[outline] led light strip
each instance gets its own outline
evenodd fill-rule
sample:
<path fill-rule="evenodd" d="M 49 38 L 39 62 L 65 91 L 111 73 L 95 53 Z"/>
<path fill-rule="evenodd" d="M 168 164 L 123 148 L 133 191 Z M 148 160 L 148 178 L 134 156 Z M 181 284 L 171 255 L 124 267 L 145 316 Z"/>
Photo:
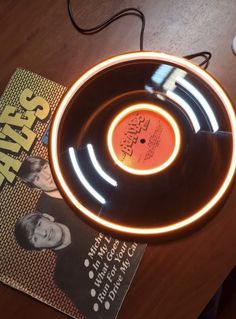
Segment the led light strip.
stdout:
<path fill-rule="evenodd" d="M 117 182 L 106 173 L 101 167 L 95 155 L 95 153 L 92 144 L 87 144 L 87 147 L 90 159 L 95 169 L 100 176 L 105 180 L 112 185 L 112 186 L 117 187 Z"/>
<path fill-rule="evenodd" d="M 194 130 L 196 134 L 200 129 L 200 125 L 198 120 L 193 110 L 189 104 L 177 94 L 171 91 L 167 91 L 166 93 L 167 97 L 168 97 L 173 101 L 181 108 L 184 110 L 188 117 L 194 129 Z"/>
<path fill-rule="evenodd" d="M 71 147 L 69 149 L 69 154 L 72 166 L 79 180 L 82 184 L 92 196 L 98 200 L 101 204 L 105 204 L 106 202 L 106 201 L 91 185 L 87 180 L 83 174 L 77 160 L 74 149 L 75 148 Z"/>
<path fill-rule="evenodd" d="M 56 178 L 60 185 L 60 189 L 70 202 L 85 215 L 93 221 L 102 225 L 103 226 L 120 232 L 139 235 L 154 235 L 172 232 L 187 226 L 197 221 L 213 208 L 219 201 L 227 190 L 231 183 L 235 172 L 236 160 L 236 120 L 234 111 L 230 101 L 221 87 L 208 73 L 196 65 L 184 59 L 163 53 L 151 52 L 135 52 L 114 57 L 97 64 L 79 78 L 68 90 L 57 109 L 51 126 L 50 143 L 50 156 Z M 233 145 L 232 155 L 230 165 L 224 181 L 219 189 L 212 197 L 207 204 L 187 218 L 176 223 L 167 226 L 151 228 L 142 228 L 128 227 L 123 225 L 110 222 L 99 217 L 82 205 L 71 191 L 66 183 L 61 171 L 58 156 L 58 151 L 57 147 L 58 135 L 61 119 L 68 104 L 73 97 L 77 90 L 93 76 L 99 72 L 115 64 L 135 60 L 154 60 L 152 59 L 165 63 L 172 63 L 181 67 L 185 68 L 201 78 L 217 93 L 226 109 L 232 129 Z"/>
<path fill-rule="evenodd" d="M 219 126 L 214 113 L 212 109 L 207 101 L 201 93 L 189 82 L 183 78 L 178 76 L 176 79 L 177 84 L 178 83 L 189 92 L 193 95 L 200 104 L 204 110 L 207 117 L 211 125 L 213 132 L 215 132 L 219 130 Z"/>

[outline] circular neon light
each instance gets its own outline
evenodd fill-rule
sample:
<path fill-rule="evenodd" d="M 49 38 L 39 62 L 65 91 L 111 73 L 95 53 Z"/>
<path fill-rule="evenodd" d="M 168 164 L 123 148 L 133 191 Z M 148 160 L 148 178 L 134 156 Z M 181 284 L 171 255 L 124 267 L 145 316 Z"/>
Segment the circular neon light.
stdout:
<path fill-rule="evenodd" d="M 163 53 L 149 52 L 135 52 L 125 54 L 111 58 L 100 63 L 93 67 L 81 76 L 68 90 L 57 109 L 51 126 L 50 141 L 50 157 L 55 178 L 58 183 L 63 194 L 74 207 L 91 220 L 105 227 L 119 232 L 143 236 L 146 235 L 154 235 L 172 232 L 185 227 L 197 221 L 209 212 L 221 199 L 229 187 L 234 176 L 236 165 L 236 119 L 233 107 L 227 96 L 219 84 L 205 71 L 196 65 L 184 59 Z M 233 143 L 232 154 L 230 164 L 225 178 L 218 190 L 200 210 L 194 212 L 191 216 L 176 223 L 161 227 L 147 228 L 142 228 L 128 227 L 124 225 L 113 223 L 101 218 L 88 209 L 79 202 L 68 186 L 62 173 L 58 156 L 58 136 L 61 119 L 68 104 L 73 97 L 77 90 L 93 76 L 105 69 L 119 63 L 140 59 L 145 60 L 157 60 L 166 63 L 166 62 L 175 64 L 190 71 L 205 81 L 217 94 L 223 104 L 228 115 L 232 131 L 232 137 Z"/>
<path fill-rule="evenodd" d="M 114 161 L 119 167 L 128 172 L 132 174 L 141 175 L 148 175 L 157 173 L 167 168 L 173 162 L 177 155 L 180 147 L 180 132 L 177 124 L 173 117 L 167 112 L 159 107 L 152 105 L 148 103 L 143 103 L 141 104 L 137 104 L 129 107 L 124 110 L 117 115 L 113 120 L 109 128 L 107 136 L 107 140 L 108 148 L 112 157 Z M 126 165 L 121 161 L 118 158 L 113 146 L 113 137 L 114 131 L 119 123 L 128 115 L 139 111 L 149 111 L 161 116 L 166 120 L 173 130 L 175 139 L 174 147 L 172 152 L 166 161 L 160 165 L 150 169 L 135 169 Z"/>

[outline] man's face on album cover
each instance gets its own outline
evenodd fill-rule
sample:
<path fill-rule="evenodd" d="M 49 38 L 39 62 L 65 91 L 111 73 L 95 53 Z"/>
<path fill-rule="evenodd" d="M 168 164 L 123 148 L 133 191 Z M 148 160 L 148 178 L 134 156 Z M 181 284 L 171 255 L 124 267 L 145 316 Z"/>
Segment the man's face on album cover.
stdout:
<path fill-rule="evenodd" d="M 53 179 L 49 164 L 50 163 L 45 163 L 42 167 L 40 171 L 36 171 L 32 173 L 31 174 L 30 178 L 35 187 L 36 187 L 44 191 L 44 192 L 48 192 L 53 191 L 57 189 L 56 185 Z"/>
<path fill-rule="evenodd" d="M 34 247 L 40 249 L 45 249 L 49 248 L 54 249 L 58 247 L 63 243 L 64 235 L 63 229 L 60 224 L 55 222 L 55 221 L 49 219 L 49 218 L 42 215 L 42 217 L 40 218 L 35 226 L 32 236 L 30 240 Z"/>

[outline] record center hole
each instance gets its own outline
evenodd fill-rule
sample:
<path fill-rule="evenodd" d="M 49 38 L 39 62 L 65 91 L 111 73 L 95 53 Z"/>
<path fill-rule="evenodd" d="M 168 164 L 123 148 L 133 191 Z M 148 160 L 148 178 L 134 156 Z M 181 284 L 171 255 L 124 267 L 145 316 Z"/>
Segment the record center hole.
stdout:
<path fill-rule="evenodd" d="M 139 141 L 143 144 L 146 142 L 146 139 L 143 138 Z"/>

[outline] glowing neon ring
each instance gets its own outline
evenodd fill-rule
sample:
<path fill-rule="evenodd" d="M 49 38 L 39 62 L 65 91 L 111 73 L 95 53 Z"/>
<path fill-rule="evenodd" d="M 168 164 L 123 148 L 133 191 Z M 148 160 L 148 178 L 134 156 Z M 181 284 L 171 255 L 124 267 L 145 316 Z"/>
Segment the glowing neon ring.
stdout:
<path fill-rule="evenodd" d="M 150 52 L 135 52 L 114 57 L 100 63 L 93 67 L 80 77 L 69 89 L 63 98 L 58 107 L 51 126 L 50 143 L 50 158 L 55 179 L 59 187 L 63 194 L 72 205 L 83 214 L 91 220 L 111 230 L 129 234 L 140 235 L 153 235 L 173 232 L 174 231 L 185 227 L 195 222 L 200 219 L 216 206 L 216 204 L 220 201 L 232 182 L 234 176 L 236 164 L 236 120 L 233 106 L 225 93 L 221 87 L 209 74 L 199 67 L 184 59 L 162 53 Z M 201 209 L 195 212 L 189 217 L 179 221 L 176 223 L 161 227 L 149 228 L 138 228 L 130 227 L 110 222 L 99 217 L 82 205 L 73 194 L 67 184 L 61 170 L 59 161 L 57 145 L 60 122 L 68 104 L 80 87 L 96 74 L 109 67 L 122 62 L 136 60 L 141 60 L 147 60 L 151 59 L 175 64 L 186 69 L 202 79 L 216 92 L 226 110 L 230 123 L 232 131 L 232 155 L 228 171 L 224 180 L 217 192 Z"/>

